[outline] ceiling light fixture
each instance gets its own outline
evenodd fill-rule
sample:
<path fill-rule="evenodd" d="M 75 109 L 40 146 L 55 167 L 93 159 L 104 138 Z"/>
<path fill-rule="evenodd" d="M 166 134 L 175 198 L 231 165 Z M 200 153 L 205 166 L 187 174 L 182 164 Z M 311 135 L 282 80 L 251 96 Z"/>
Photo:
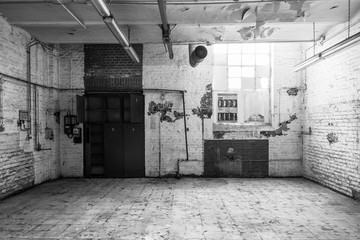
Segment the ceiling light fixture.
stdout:
<path fill-rule="evenodd" d="M 111 13 L 106 4 L 103 0 L 91 0 L 91 1 L 93 5 L 102 17 L 106 17 L 111 16 Z"/>
<path fill-rule="evenodd" d="M 133 61 L 138 63 L 140 62 L 139 58 L 136 53 L 132 46 L 127 46 L 129 47 L 124 47 L 125 50 L 130 57 Z"/>
<path fill-rule="evenodd" d="M 293 67 L 293 71 L 296 72 L 304 69 L 316 63 L 317 62 L 333 55 L 340 51 L 345 49 L 355 44 L 359 43 L 360 39 L 360 32 L 340 42 L 309 58 L 297 65 Z"/>
<path fill-rule="evenodd" d="M 126 36 L 124 34 L 119 27 L 115 19 L 111 16 L 109 17 L 107 17 L 103 18 L 103 19 L 105 23 L 111 31 L 113 34 L 123 47 L 128 47 L 129 45 L 129 43 Z"/>
<path fill-rule="evenodd" d="M 129 56 L 134 62 L 139 63 L 140 63 L 140 60 L 137 54 L 133 48 L 130 44 L 129 41 L 123 32 L 119 27 L 115 19 L 112 15 L 110 11 L 107 6 L 103 0 L 91 0 L 92 3 L 94 7 L 98 12 L 101 17 L 102 17 L 104 22 L 113 34 L 115 37 L 124 48 L 124 49 Z"/>

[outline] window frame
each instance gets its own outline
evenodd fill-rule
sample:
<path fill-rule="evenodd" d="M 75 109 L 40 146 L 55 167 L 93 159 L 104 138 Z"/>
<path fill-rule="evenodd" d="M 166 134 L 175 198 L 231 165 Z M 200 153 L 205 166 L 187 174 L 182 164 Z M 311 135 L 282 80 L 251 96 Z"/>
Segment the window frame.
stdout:
<path fill-rule="evenodd" d="M 220 125 L 227 124 L 231 125 L 256 126 L 267 126 L 272 125 L 273 120 L 272 117 L 273 108 L 272 104 L 273 100 L 273 64 L 274 48 L 272 43 L 266 43 L 268 48 L 267 53 L 263 51 L 256 52 L 256 43 L 252 43 L 254 47 L 254 51 L 251 53 L 244 53 L 246 54 L 252 54 L 254 57 L 254 65 L 245 65 L 241 60 L 241 63 L 237 65 L 233 64 L 229 64 L 229 55 L 239 55 L 242 61 L 244 52 L 242 50 L 244 46 L 249 43 L 239 43 L 241 51 L 234 53 L 229 54 L 228 49 L 230 44 L 226 44 L 226 52 L 219 53 L 223 56 L 220 57 L 223 59 L 225 54 L 226 64 L 222 64 L 216 65 L 216 60 L 214 60 L 214 66 L 221 67 L 226 67 L 226 80 L 227 88 L 222 90 L 213 89 L 213 94 L 214 118 L 213 122 Z M 264 92 L 262 97 L 266 96 L 268 105 L 264 104 L 265 113 L 264 118 L 265 116 L 264 122 L 258 121 L 251 121 L 247 122 L 245 118 L 246 106 L 242 104 L 247 104 L 243 101 L 244 97 L 248 94 L 254 93 L 255 98 L 257 92 Z M 234 66 L 239 67 L 253 67 L 254 74 L 252 78 L 253 88 L 246 89 L 238 88 L 231 88 L 230 85 L 229 68 Z M 219 121 L 218 116 L 219 111 L 218 102 L 218 97 L 226 94 L 232 95 L 237 94 L 237 121 Z M 261 79 L 267 77 L 257 77 L 257 66 L 268 66 L 267 72 L 268 76 L 268 88 L 257 88 L 257 84 L 261 84 Z M 257 64 L 257 55 L 262 55 L 264 54 L 268 55 L 268 65 L 263 65 Z M 217 55 L 217 54 L 214 50 L 214 59 Z M 213 83 L 217 80 L 214 76 Z M 238 81 L 243 81 L 240 76 Z"/>

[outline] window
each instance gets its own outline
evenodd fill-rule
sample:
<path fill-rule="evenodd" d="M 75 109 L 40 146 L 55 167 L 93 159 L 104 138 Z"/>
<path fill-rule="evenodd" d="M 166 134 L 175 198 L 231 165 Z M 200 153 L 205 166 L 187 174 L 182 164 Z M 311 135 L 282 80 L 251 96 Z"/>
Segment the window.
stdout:
<path fill-rule="evenodd" d="M 217 117 L 215 122 L 222 123 L 257 124 L 263 124 L 270 123 L 270 90 L 271 68 L 271 45 L 266 43 L 247 43 L 245 44 L 220 44 L 214 45 L 214 77 L 213 81 L 214 91 L 214 100 L 217 101 L 215 112 Z"/>

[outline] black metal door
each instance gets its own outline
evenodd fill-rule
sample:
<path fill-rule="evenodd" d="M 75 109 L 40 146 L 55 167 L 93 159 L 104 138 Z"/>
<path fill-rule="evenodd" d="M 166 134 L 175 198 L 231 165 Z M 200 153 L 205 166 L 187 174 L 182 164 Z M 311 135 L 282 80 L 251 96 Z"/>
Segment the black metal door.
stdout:
<path fill-rule="evenodd" d="M 142 139 L 144 139 L 144 131 L 143 124 L 125 124 L 124 129 L 124 146 L 125 152 L 124 150 L 125 167 L 126 171 L 125 173 L 125 177 L 143 177 L 145 172 L 145 168 L 144 161 L 145 163 L 144 154 L 144 145 Z"/>
<path fill-rule="evenodd" d="M 85 129 L 86 133 L 85 156 L 85 176 L 90 177 L 98 176 L 101 177 L 143 177 L 145 174 L 145 163 L 144 116 L 144 99 L 142 94 L 109 93 L 107 94 L 88 94 L 86 97 L 86 116 Z"/>
<path fill-rule="evenodd" d="M 123 177 L 125 172 L 124 167 L 124 145 L 123 136 L 124 138 L 123 128 L 122 124 L 108 123 L 104 125 L 104 157 L 105 161 L 104 163 L 105 177 Z"/>

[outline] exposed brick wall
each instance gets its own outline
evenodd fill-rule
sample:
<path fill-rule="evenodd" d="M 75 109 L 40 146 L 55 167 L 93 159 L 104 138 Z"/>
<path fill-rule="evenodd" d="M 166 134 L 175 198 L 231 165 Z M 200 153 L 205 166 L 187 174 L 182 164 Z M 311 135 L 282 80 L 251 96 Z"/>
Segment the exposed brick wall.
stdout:
<path fill-rule="evenodd" d="M 208 51 L 208 55 L 203 62 L 199 64 L 196 68 L 192 68 L 189 63 L 189 51 L 187 45 L 174 45 L 174 59 L 170 59 L 162 44 L 144 44 L 143 69 L 143 82 L 144 88 L 172 89 L 181 90 L 186 90 L 185 97 L 185 102 L 187 118 L 188 136 L 189 159 L 195 161 L 183 162 L 180 163 L 180 169 L 182 174 L 192 174 L 201 175 L 203 172 L 203 160 L 202 127 L 201 119 L 192 113 L 192 109 L 200 106 L 201 97 L 206 93 L 205 87 L 212 82 L 212 66 L 213 62 L 212 47 L 207 46 Z M 145 113 L 145 136 L 146 176 L 159 176 L 159 158 L 161 158 L 160 175 L 175 174 L 177 170 L 177 160 L 186 158 L 185 140 L 184 133 L 184 123 L 182 118 L 173 122 L 159 122 L 160 117 L 158 113 L 149 116 Z M 153 92 L 149 91 L 145 91 L 145 112 L 147 112 L 149 102 L 162 103 L 166 101 L 173 101 L 173 111 L 183 112 L 182 96 L 178 93 L 168 93 L 164 92 L 164 100 L 161 99 L 161 91 Z M 204 119 L 205 134 L 205 138 L 210 138 L 212 134 L 211 119 Z M 159 149 L 161 149 L 161 153 L 159 156 Z"/>
<path fill-rule="evenodd" d="M 3 111 L 4 123 L 5 131 L 0 133 L 0 198 L 4 197 L 15 192 L 51 179 L 57 178 L 60 174 L 59 155 L 59 126 L 55 121 L 53 113 L 59 109 L 58 100 L 58 92 L 56 89 L 37 87 L 32 86 L 32 139 L 28 140 L 26 131 L 21 131 L 17 125 L 19 110 L 26 110 L 27 103 L 26 98 L 27 84 L 13 78 L 26 79 L 26 45 L 31 39 L 30 35 L 25 31 L 19 28 L 11 26 L 4 19 L 0 17 L 0 72 L 9 76 L 3 76 Z M 50 87 L 56 87 L 58 82 L 58 59 L 55 57 L 46 53 L 39 45 L 31 47 L 31 62 L 32 82 Z M 36 145 L 34 136 L 35 128 L 35 96 L 35 92 L 37 92 L 37 96 L 38 130 L 39 142 L 42 148 L 51 148 L 51 150 L 43 151 L 38 151 L 34 150 Z M 46 140 L 44 136 L 44 130 L 47 122 L 48 127 L 54 128 L 54 140 Z M 58 52 L 56 45 L 53 52 L 56 56 Z"/>
<path fill-rule="evenodd" d="M 321 61 L 314 65 L 306 69 L 306 77 L 305 79 L 307 87 L 304 104 L 306 106 L 304 123 L 305 129 L 312 127 L 312 135 L 304 137 L 303 153 L 304 155 L 303 165 L 304 171 L 304 176 L 350 196 L 359 196 L 360 188 L 360 143 L 359 139 L 360 123 L 360 46 L 356 45 L 331 57 Z M 327 48 L 330 44 L 323 47 Z M 330 143 L 331 138 L 334 142 Z"/>
<path fill-rule="evenodd" d="M 106 76 L 120 78 L 142 78 L 142 64 L 138 64 L 132 61 L 123 48 L 120 44 L 86 44 L 84 48 L 85 54 L 85 77 L 98 76 Z M 142 55 L 143 47 L 140 43 L 132 45 L 138 56 L 142 63 Z"/>

